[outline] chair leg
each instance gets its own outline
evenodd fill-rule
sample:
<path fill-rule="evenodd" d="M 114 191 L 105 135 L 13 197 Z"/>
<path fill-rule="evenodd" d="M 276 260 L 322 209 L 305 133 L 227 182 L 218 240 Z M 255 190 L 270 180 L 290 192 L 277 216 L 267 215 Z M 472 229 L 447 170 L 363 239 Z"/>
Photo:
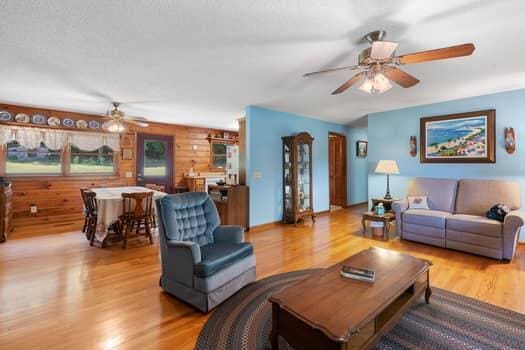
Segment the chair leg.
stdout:
<path fill-rule="evenodd" d="M 128 235 L 130 230 L 133 230 L 133 226 L 134 222 L 132 221 L 133 222 L 128 222 L 125 224 L 124 225 L 123 244 L 123 249 L 126 249 L 127 245 L 127 243 Z"/>
<path fill-rule="evenodd" d="M 152 234 L 151 233 L 151 229 L 149 219 L 150 218 L 146 218 L 144 222 L 146 235 L 149 239 L 150 244 L 153 244 Z"/>
<path fill-rule="evenodd" d="M 94 244 L 95 239 L 96 235 L 96 218 L 90 218 L 87 230 L 88 232 L 90 242 L 90 246 L 93 246 Z"/>

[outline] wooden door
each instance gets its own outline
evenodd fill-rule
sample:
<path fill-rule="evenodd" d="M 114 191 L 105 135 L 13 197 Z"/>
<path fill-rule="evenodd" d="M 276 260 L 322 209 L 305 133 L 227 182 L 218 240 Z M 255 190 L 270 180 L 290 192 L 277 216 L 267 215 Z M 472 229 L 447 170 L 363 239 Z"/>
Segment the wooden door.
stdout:
<path fill-rule="evenodd" d="M 146 184 L 164 185 L 168 193 L 172 193 L 173 181 L 173 161 L 174 157 L 173 150 L 173 137 L 169 136 L 143 134 L 139 134 L 137 138 L 137 174 L 136 181 L 138 186 L 143 186 Z"/>
<path fill-rule="evenodd" d="M 330 192 L 330 205 L 335 205 L 343 207 L 346 207 L 346 140 L 343 135 L 333 134 L 329 134 L 329 176 L 330 186 L 329 184 Z"/>

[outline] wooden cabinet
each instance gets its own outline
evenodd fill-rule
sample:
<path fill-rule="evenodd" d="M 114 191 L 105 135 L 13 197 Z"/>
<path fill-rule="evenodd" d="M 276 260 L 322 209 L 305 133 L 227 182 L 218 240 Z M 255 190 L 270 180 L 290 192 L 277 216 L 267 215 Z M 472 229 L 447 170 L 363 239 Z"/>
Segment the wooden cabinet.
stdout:
<path fill-rule="evenodd" d="M 12 217 L 13 213 L 12 206 L 12 187 L 11 183 L 7 182 L 8 183 L 0 183 L 0 243 L 6 241 L 7 237 L 11 230 L 12 226 Z"/>
<path fill-rule="evenodd" d="M 207 180 L 203 177 L 188 177 L 186 178 L 188 190 L 191 192 L 206 192 L 205 184 Z"/>
<path fill-rule="evenodd" d="M 213 199 L 218 210 L 222 225 L 238 225 L 243 227 L 247 230 L 249 228 L 248 215 L 248 209 L 249 205 L 248 198 L 248 187 L 242 185 L 230 186 L 209 185 L 208 190 L 209 196 Z"/>
<path fill-rule="evenodd" d="M 305 131 L 298 134 L 282 138 L 283 144 L 283 222 L 296 224 L 300 220 L 310 216 L 315 223 L 315 218 L 313 206 L 312 162 L 312 151 L 313 137 Z"/>

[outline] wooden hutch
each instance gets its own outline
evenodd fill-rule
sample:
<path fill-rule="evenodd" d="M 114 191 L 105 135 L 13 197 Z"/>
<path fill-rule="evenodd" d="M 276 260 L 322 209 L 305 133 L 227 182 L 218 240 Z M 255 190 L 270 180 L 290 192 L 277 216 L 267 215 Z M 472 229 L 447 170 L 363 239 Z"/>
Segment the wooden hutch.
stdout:
<path fill-rule="evenodd" d="M 298 221 L 310 216 L 315 223 L 315 217 L 313 207 L 312 161 L 312 151 L 313 137 L 305 131 L 292 136 L 282 137 L 283 145 L 283 223 L 290 223 L 297 224 Z"/>

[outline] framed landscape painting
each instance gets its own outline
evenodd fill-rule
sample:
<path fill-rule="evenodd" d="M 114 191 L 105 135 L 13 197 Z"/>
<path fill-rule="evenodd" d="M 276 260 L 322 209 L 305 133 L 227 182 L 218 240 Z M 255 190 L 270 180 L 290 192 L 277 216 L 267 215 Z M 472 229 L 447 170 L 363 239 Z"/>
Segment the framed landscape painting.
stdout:
<path fill-rule="evenodd" d="M 441 116 L 425 117 L 420 119 L 420 159 L 421 163 L 495 163 L 495 110 L 480 111 Z"/>

